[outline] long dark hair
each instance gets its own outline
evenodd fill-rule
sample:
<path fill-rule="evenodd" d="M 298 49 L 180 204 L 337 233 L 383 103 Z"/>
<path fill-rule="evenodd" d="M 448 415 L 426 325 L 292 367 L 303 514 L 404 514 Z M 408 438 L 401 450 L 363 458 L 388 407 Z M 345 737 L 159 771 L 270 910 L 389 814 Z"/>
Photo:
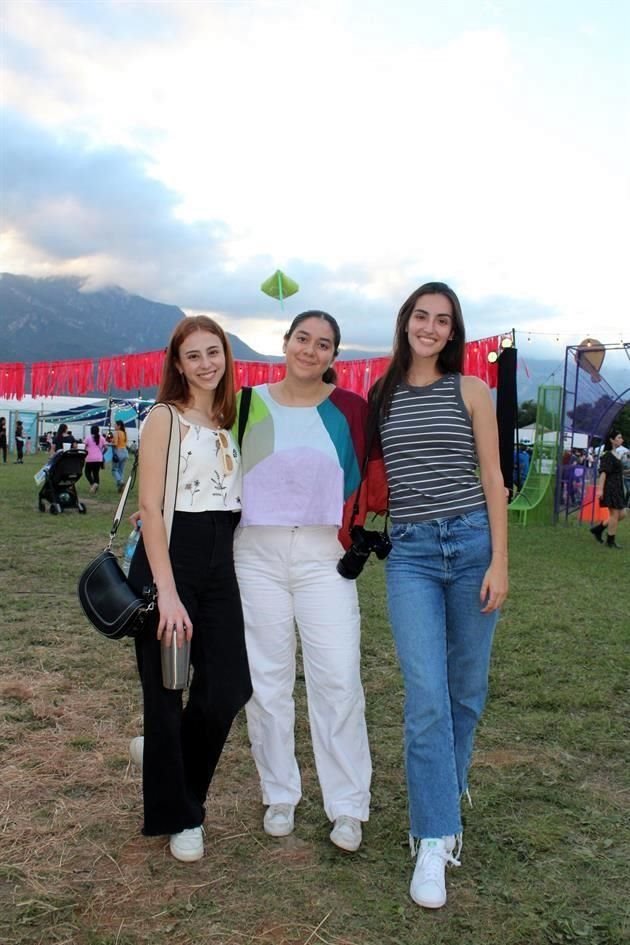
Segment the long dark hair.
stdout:
<path fill-rule="evenodd" d="M 318 310 L 309 310 L 295 316 L 288 330 L 283 337 L 286 343 L 302 322 L 309 318 L 316 317 L 324 320 L 329 324 L 332 329 L 334 338 L 334 357 L 337 356 L 341 339 L 341 334 L 339 326 L 335 318 L 328 313 Z M 323 383 L 335 383 L 337 378 L 335 370 L 330 366 L 323 374 L 322 379 Z"/>
<path fill-rule="evenodd" d="M 156 398 L 156 402 L 187 405 L 192 398 L 186 381 L 177 368 L 176 363 L 179 357 L 179 350 L 185 339 L 198 330 L 210 332 L 218 337 L 222 345 L 225 358 L 225 372 L 215 391 L 214 404 L 215 415 L 220 418 L 222 426 L 228 429 L 233 426 L 236 418 L 236 397 L 234 387 L 234 365 L 231 347 L 223 329 L 212 319 L 204 315 L 184 317 L 175 327 L 169 341 L 163 366 L 161 383 Z"/>
<path fill-rule="evenodd" d="M 416 289 L 403 304 L 398 313 L 395 330 L 391 362 L 383 376 L 373 385 L 368 398 L 372 409 L 379 420 L 387 416 L 395 387 L 408 373 L 412 360 L 412 355 L 407 332 L 410 317 L 420 296 L 439 294 L 449 299 L 452 307 L 453 317 L 452 326 L 453 338 L 447 343 L 438 356 L 437 366 L 441 373 L 462 373 L 465 345 L 465 329 L 460 302 L 454 290 L 443 282 L 428 282 Z"/>

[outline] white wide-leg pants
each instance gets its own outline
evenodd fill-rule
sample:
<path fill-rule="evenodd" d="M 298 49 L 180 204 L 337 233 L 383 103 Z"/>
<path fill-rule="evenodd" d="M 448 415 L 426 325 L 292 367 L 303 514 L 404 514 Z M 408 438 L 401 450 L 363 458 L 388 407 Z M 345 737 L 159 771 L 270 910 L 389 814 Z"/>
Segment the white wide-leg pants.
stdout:
<path fill-rule="evenodd" d="M 360 676 L 360 618 L 356 583 L 339 576 L 335 567 L 343 552 L 335 527 L 321 526 L 295 527 L 251 526 L 236 530 L 235 563 L 244 612 L 246 641 L 254 694 L 246 706 L 249 736 L 261 783 L 264 804 L 288 803 L 296 805 L 301 797 L 301 779 L 295 755 L 294 729 L 295 713 L 293 693 L 295 681 L 296 622 L 301 639 L 311 735 L 316 766 L 327 817 L 332 821 L 344 813 L 366 822 L 369 816 L 371 765 L 365 718 L 365 701 Z"/>

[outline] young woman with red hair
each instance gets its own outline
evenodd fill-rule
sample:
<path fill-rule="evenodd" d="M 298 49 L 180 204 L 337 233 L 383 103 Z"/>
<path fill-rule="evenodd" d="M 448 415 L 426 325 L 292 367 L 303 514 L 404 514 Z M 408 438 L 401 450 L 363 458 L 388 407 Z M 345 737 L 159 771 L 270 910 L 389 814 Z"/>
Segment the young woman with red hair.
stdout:
<path fill-rule="evenodd" d="M 154 407 L 144 424 L 140 444 L 140 514 L 143 534 L 131 564 L 129 580 L 139 591 L 152 579 L 158 589 L 158 615 L 136 640 L 136 652 L 144 699 L 144 735 L 131 742 L 132 759 L 143 766 L 144 835 L 169 835 L 172 856 L 186 862 L 200 859 L 204 853 L 202 825 L 207 792 L 234 718 L 250 697 L 251 685 L 245 646 L 242 609 L 233 563 L 233 533 L 241 503 L 240 455 L 230 432 L 236 413 L 232 356 L 227 338 L 219 325 L 204 315 L 182 319 L 175 328 L 168 346 L 157 403 L 174 405 L 179 417 L 181 441 L 177 491 L 170 546 L 167 542 L 162 510 L 171 420 L 170 411 Z M 161 680 L 160 639 L 169 646 L 191 641 L 191 662 L 194 671 L 187 704 L 183 708 L 181 691 L 165 689 Z"/>

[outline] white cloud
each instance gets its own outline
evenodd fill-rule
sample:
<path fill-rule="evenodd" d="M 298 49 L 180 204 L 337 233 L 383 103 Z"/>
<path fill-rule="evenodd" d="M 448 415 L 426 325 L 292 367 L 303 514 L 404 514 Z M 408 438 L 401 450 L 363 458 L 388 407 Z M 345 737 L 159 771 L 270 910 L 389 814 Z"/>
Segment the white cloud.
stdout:
<path fill-rule="evenodd" d="M 206 267 L 211 278 L 242 280 L 242 300 L 254 315 L 260 312 L 258 285 L 275 267 L 304 266 L 321 275 L 320 293 L 357 310 L 392 312 L 416 283 L 443 277 L 480 308 L 495 296 L 520 300 L 519 317 L 545 310 L 546 318 L 522 325 L 536 330 L 538 324 L 585 334 L 597 323 L 600 333 L 618 338 L 627 246 L 627 181 L 615 121 L 609 121 L 610 139 L 603 138 L 599 115 L 585 93 L 572 109 L 571 84 L 581 93 L 583 77 L 567 66 L 565 89 L 555 78 L 564 60 L 561 47 L 549 72 L 533 68 L 542 53 L 506 25 L 501 5 L 490 11 L 496 25 L 473 29 L 468 21 L 437 42 L 418 28 L 395 34 L 390 13 L 387 32 L 353 30 L 362 9 L 349 3 L 308 5 L 265 3 L 58 4 L 6 2 L 5 29 L 11 47 L 3 77 L 5 104 L 62 138 L 79 133 L 96 149 L 122 147 L 140 156 L 145 172 L 174 196 L 166 211 L 182 231 L 223 220 Z M 200 305 L 204 261 L 196 249 L 172 258 L 170 275 L 163 266 L 172 232 L 164 223 L 155 230 L 150 208 L 145 206 L 146 245 L 116 256 L 100 245 L 71 264 L 84 272 L 91 266 L 132 290 L 187 305 Z M 10 238 L 23 271 L 49 266 L 40 248 L 15 231 Z M 85 207 L 67 204 L 66 224 L 81 232 Z"/>

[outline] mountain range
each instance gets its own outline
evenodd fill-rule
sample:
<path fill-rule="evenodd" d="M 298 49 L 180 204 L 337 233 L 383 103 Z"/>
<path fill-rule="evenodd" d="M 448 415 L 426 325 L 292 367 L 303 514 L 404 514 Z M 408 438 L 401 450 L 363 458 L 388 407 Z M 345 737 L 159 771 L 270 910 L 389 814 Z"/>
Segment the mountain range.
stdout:
<path fill-rule="evenodd" d="M 152 301 L 115 286 L 87 292 L 82 279 L 75 277 L 35 278 L 3 272 L 0 276 L 0 362 L 16 361 L 30 363 L 37 361 L 105 357 L 119 354 L 157 350 L 166 346 L 172 328 L 185 314 L 179 307 Z M 541 383 L 563 384 L 564 351 L 557 360 L 529 359 L 526 351 L 520 353 L 518 377 L 518 401 L 536 399 L 538 387 Z M 266 361 L 281 360 L 257 352 L 235 335 L 227 333 L 237 360 Z M 628 371 L 616 371 L 606 376 L 618 391 L 628 387 Z M 340 353 L 343 359 L 377 357 L 378 352 L 354 350 Z"/>
<path fill-rule="evenodd" d="M 172 328 L 185 314 L 179 307 L 151 301 L 117 287 L 104 288 L 97 291 L 83 291 L 83 280 L 73 277 L 34 278 L 2 272 L 0 276 L 0 361 L 20 361 L 28 363 L 45 360 L 67 360 L 156 350 L 166 347 Z M 240 360 L 269 360 L 268 356 L 260 355 L 234 335 L 228 335 L 235 357 Z"/>

